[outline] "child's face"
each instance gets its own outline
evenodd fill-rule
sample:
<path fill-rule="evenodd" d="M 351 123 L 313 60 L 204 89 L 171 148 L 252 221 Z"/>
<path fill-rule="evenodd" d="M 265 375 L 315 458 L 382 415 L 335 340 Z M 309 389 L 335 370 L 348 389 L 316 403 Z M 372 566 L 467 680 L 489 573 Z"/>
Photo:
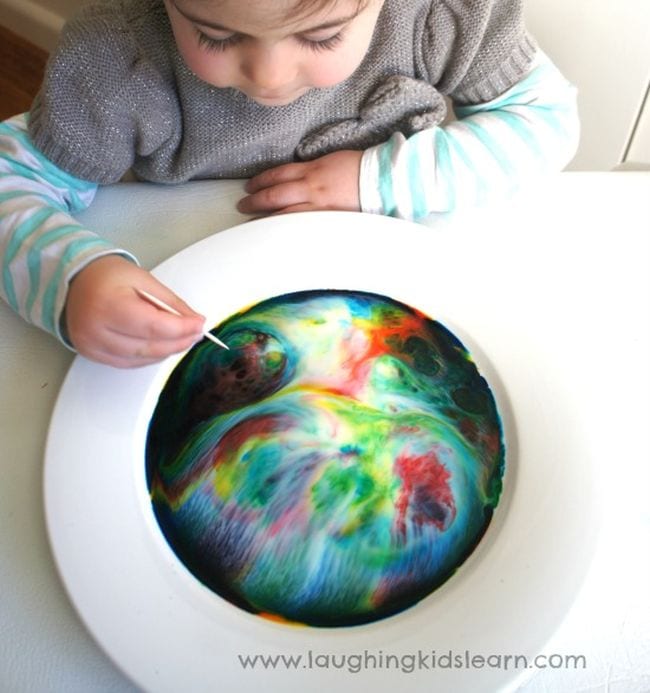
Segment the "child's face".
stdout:
<path fill-rule="evenodd" d="M 217 87 L 234 87 L 262 105 L 277 106 L 290 103 L 312 88 L 332 86 L 348 78 L 360 64 L 368 49 L 383 0 L 371 0 L 360 5 L 358 0 L 338 0 L 319 10 L 297 16 L 290 12 L 296 0 L 277 0 L 272 3 L 267 0 L 164 0 L 178 48 L 188 67 L 201 79 Z"/>

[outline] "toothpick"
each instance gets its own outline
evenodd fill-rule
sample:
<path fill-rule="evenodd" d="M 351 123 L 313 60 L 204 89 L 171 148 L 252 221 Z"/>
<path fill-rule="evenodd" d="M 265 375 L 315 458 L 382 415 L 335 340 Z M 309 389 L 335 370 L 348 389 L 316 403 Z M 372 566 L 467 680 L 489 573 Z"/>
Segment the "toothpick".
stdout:
<path fill-rule="evenodd" d="M 160 299 L 146 291 L 135 287 L 135 290 L 141 297 L 155 306 L 167 312 L 177 316 L 182 317 L 181 313 Z M 223 342 L 206 330 L 203 331 L 203 336 L 223 348 L 229 351 L 229 347 Z"/>

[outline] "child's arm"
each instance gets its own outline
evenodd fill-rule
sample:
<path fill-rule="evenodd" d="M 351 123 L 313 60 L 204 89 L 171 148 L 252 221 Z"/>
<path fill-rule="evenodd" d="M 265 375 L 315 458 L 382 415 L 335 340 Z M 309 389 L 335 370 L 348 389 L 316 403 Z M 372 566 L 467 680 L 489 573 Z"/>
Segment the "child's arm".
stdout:
<path fill-rule="evenodd" d="M 447 212 L 459 207 L 479 204 L 509 192 L 541 172 L 562 169 L 574 155 L 579 135 L 575 90 L 544 55 L 539 53 L 529 73 L 519 82 L 495 99 L 487 103 L 457 108 L 458 121 L 421 131 L 407 139 L 398 132 L 389 141 L 363 152 L 338 152 L 310 162 L 291 164 L 266 171 L 252 179 L 246 187 L 250 195 L 240 203 L 241 212 L 256 213 L 318 209 L 354 209 L 416 219 L 434 212 Z M 351 180 L 359 164 L 361 168 L 358 188 Z"/>
<path fill-rule="evenodd" d="M 188 347 L 199 338 L 203 320 L 147 273 L 134 264 L 133 258 L 79 224 L 69 215 L 86 208 L 93 200 L 97 186 L 67 174 L 42 155 L 33 145 L 27 133 L 25 116 L 19 116 L 0 124 L 0 296 L 25 319 L 51 333 L 89 358 L 119 366 L 142 365 Z M 133 286 L 150 290 L 170 302 L 188 317 L 178 318 L 158 311 L 134 293 Z M 65 307 L 66 326 L 61 319 Z"/>
<path fill-rule="evenodd" d="M 538 53 L 529 73 L 518 83 L 490 102 L 456 108 L 457 121 L 418 133 L 407 139 L 398 133 L 387 142 L 365 152 L 362 163 L 360 197 L 363 210 L 406 218 L 417 219 L 434 212 L 448 212 L 463 206 L 475 206 L 508 194 L 541 174 L 562 170 L 575 154 L 579 138 L 579 123 L 576 101 L 576 91 L 544 54 Z"/>

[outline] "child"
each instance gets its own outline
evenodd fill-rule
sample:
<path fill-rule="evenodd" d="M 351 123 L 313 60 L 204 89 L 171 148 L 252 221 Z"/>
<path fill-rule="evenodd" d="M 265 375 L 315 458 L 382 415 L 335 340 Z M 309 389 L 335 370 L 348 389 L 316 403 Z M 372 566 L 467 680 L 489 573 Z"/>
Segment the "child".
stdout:
<path fill-rule="evenodd" d="M 24 318 L 44 328 L 88 358 L 123 368 L 144 365 L 185 349 L 199 339 L 204 320 L 136 263 L 134 258 L 80 226 L 70 215 L 90 205 L 98 185 L 116 182 L 130 169 L 143 180 L 170 184 L 204 178 L 249 178 L 240 211 L 255 214 L 321 209 L 359 210 L 416 219 L 428 214 L 483 202 L 510 189 L 532 172 L 561 169 L 575 153 L 578 129 L 574 92 L 524 30 L 520 0 L 103 0 L 90 5 L 66 27 L 30 113 L 0 124 L 0 256 L 2 263 L 1 295 Z M 165 314 L 138 297 L 133 287 L 148 290 L 179 309 L 181 317 Z M 457 120 L 447 118 L 446 98 L 452 102 Z"/>

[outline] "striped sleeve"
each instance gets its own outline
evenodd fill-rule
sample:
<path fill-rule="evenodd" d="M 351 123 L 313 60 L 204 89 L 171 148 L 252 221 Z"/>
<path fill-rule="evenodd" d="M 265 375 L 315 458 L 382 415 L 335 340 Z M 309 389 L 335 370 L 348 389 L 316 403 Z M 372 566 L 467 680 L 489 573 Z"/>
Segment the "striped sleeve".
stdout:
<path fill-rule="evenodd" d="M 455 108 L 456 120 L 445 125 L 424 130 L 406 138 L 398 132 L 386 142 L 365 151 L 362 160 L 360 182 L 360 197 L 363 211 L 385 214 L 410 219 L 418 219 L 435 212 L 450 212 L 463 207 L 483 205 L 493 198 L 506 196 L 541 173 L 562 170 L 575 154 L 579 137 L 576 92 L 543 52 L 539 50 L 530 70 L 520 82 L 490 102 Z"/>
<path fill-rule="evenodd" d="M 27 115 L 22 114 L 0 124 L 0 267 L 2 274 L 0 282 L 0 296 L 26 320 L 44 329 L 66 343 L 60 324 L 60 318 L 65 304 L 68 283 L 77 272 L 93 260 L 104 255 L 117 252 L 133 259 L 129 254 L 116 248 L 75 221 L 71 215 L 88 207 L 94 198 L 97 185 L 71 176 L 57 167 L 35 148 L 27 133 Z"/>

